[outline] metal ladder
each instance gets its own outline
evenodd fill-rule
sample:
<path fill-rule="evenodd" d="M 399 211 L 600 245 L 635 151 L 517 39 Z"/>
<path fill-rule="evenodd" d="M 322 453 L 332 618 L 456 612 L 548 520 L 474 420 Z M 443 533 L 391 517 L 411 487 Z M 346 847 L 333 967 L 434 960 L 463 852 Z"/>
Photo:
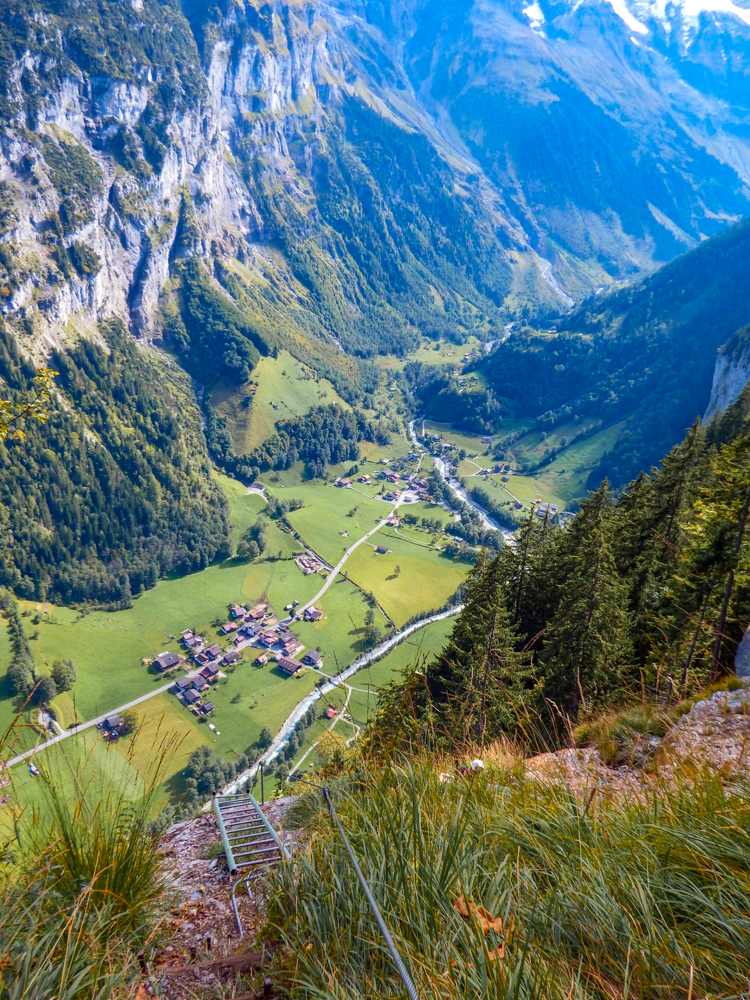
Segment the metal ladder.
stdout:
<path fill-rule="evenodd" d="M 213 804 L 230 874 L 235 875 L 241 871 L 245 875 L 261 874 L 262 870 L 280 861 L 283 855 L 288 858 L 290 854 L 283 845 L 252 794 L 248 792 L 215 797 Z"/>

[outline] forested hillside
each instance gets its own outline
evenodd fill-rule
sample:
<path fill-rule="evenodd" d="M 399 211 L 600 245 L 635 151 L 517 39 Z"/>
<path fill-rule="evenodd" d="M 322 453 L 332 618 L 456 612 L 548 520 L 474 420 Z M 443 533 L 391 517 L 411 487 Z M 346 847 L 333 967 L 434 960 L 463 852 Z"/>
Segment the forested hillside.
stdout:
<path fill-rule="evenodd" d="M 616 497 L 605 480 L 584 502 L 568 527 L 558 527 L 532 511 L 517 544 L 479 561 L 467 587 L 465 608 L 444 651 L 422 671 L 411 671 L 383 697 L 370 738 L 373 752 L 396 746 L 456 747 L 487 742 L 504 734 L 515 734 L 538 745 L 558 745 L 569 740 L 569 728 L 647 691 L 674 692 L 675 698 L 733 671 L 734 655 L 750 616 L 747 570 L 750 565 L 750 536 L 746 529 L 750 488 L 750 387 L 722 416 L 703 430 L 697 423 L 651 474 L 642 474 Z"/>
<path fill-rule="evenodd" d="M 539 427 L 546 430 L 577 417 L 596 415 L 606 425 L 626 421 L 614 448 L 591 474 L 589 485 L 595 488 L 605 474 L 618 487 L 660 459 L 708 404 L 717 349 L 750 320 L 750 300 L 743 290 L 750 285 L 750 222 L 743 222 L 669 264 L 644 281 L 589 300 L 554 324 L 553 332 L 522 328 L 477 365 L 507 413 L 536 419 Z"/>
<path fill-rule="evenodd" d="M 189 380 L 139 350 L 120 322 L 101 323 L 98 341 L 81 340 L 67 351 L 54 354 L 51 363 L 59 373 L 46 424 L 28 420 L 22 435 L 11 433 L 0 445 L 0 582 L 12 588 L 19 596 L 65 603 L 90 601 L 120 607 L 165 573 L 195 571 L 228 552 L 228 520 L 225 497 L 211 479 L 199 416 Z M 22 356 L 6 327 L 1 333 L 0 374 L 14 399 L 21 396 L 37 372 Z"/>

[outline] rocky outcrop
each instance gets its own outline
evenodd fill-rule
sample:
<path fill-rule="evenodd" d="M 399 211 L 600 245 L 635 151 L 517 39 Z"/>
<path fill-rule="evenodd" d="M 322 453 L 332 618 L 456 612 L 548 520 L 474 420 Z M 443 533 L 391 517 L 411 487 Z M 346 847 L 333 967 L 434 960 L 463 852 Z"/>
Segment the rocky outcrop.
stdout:
<path fill-rule="evenodd" d="M 703 418 L 705 424 L 717 414 L 727 409 L 739 396 L 750 379 L 750 328 L 745 328 L 730 339 L 718 352 L 714 373 L 710 399 Z"/>

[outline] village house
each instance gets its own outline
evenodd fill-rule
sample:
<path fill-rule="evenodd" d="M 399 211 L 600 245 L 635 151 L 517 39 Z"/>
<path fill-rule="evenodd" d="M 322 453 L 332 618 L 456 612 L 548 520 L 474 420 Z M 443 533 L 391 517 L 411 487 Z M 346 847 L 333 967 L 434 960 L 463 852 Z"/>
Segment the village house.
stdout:
<path fill-rule="evenodd" d="M 387 554 L 390 550 L 383 546 L 380 545 L 376 547 L 376 552 L 379 554 Z"/>
<path fill-rule="evenodd" d="M 329 705 L 324 714 L 325 718 L 330 720 L 336 717 L 337 713 L 338 714 L 336 709 L 333 705 Z"/>
<path fill-rule="evenodd" d="M 312 622 L 317 622 L 321 620 L 323 616 L 321 611 L 314 607 L 310 607 L 304 612 L 304 616 L 305 620 Z"/>
<path fill-rule="evenodd" d="M 215 706 L 213 702 L 207 701 L 201 707 L 201 714 L 207 716 L 211 714 L 214 710 Z"/>
<path fill-rule="evenodd" d="M 179 695 L 189 688 L 192 684 L 192 679 L 186 676 L 182 676 L 177 679 L 172 689 L 173 693 Z"/>
<path fill-rule="evenodd" d="M 210 663 L 205 666 L 201 672 L 200 675 L 206 683 L 213 683 L 218 679 L 219 671 L 220 673 L 219 666 L 215 663 Z"/>
<path fill-rule="evenodd" d="M 308 650 L 302 658 L 302 662 L 307 665 L 318 667 L 322 664 L 322 656 L 318 650 Z"/>
<path fill-rule="evenodd" d="M 233 606 L 230 611 L 230 618 L 237 619 L 244 618 L 246 613 L 246 609 L 241 606 Z"/>
<path fill-rule="evenodd" d="M 210 660 L 215 660 L 220 656 L 222 651 L 218 644 L 214 643 L 203 651 L 206 657 Z M 198 659 L 196 656 L 196 661 Z"/>
<path fill-rule="evenodd" d="M 358 482 L 369 485 L 372 483 L 372 477 L 366 474 L 359 477 Z"/>
<path fill-rule="evenodd" d="M 161 672 L 163 672 L 180 665 L 181 659 L 177 653 L 165 652 L 158 654 L 153 661 L 154 666 Z"/>
<path fill-rule="evenodd" d="M 261 654 L 254 660 L 255 664 L 260 666 L 265 665 L 268 661 L 268 656 L 265 654 Z"/>
<path fill-rule="evenodd" d="M 253 621 L 260 621 L 264 617 L 265 613 L 265 608 L 257 607 L 251 611 L 247 617 Z"/>
<path fill-rule="evenodd" d="M 280 656 L 277 661 L 278 666 L 282 671 L 289 676 L 291 676 L 298 672 L 302 667 L 302 663 L 288 656 Z"/>
<path fill-rule="evenodd" d="M 194 659 L 195 665 L 202 666 L 208 662 L 210 662 L 210 658 L 206 654 L 205 652 L 201 652 L 195 655 Z"/>
<path fill-rule="evenodd" d="M 226 653 L 220 662 L 224 665 L 232 665 L 238 662 L 241 658 L 241 654 L 235 650 L 233 650 Z"/>
<path fill-rule="evenodd" d="M 238 624 L 235 622 L 226 622 L 221 628 L 222 634 L 226 635 L 238 630 Z"/>
<path fill-rule="evenodd" d="M 184 644 L 189 651 L 198 652 L 205 644 L 203 637 L 193 635 L 188 639 L 183 639 Z"/>
<path fill-rule="evenodd" d="M 205 676 L 201 674 L 193 679 L 192 686 L 196 691 L 201 692 L 209 689 L 209 683 Z"/>
<path fill-rule="evenodd" d="M 302 648 L 303 644 L 296 636 L 291 636 L 283 642 L 283 648 L 286 655 L 292 655 Z"/>
<path fill-rule="evenodd" d="M 116 714 L 105 719 L 102 725 L 102 728 L 105 733 L 112 735 L 119 735 L 121 729 L 123 725 L 121 717 Z"/>
<path fill-rule="evenodd" d="M 269 648 L 275 644 L 277 640 L 277 636 L 275 630 L 266 630 L 258 637 L 260 642 L 265 646 Z"/>
<path fill-rule="evenodd" d="M 194 704 L 200 701 L 200 696 L 197 690 L 192 688 L 186 691 L 185 691 L 182 697 L 185 704 L 189 706 Z"/>

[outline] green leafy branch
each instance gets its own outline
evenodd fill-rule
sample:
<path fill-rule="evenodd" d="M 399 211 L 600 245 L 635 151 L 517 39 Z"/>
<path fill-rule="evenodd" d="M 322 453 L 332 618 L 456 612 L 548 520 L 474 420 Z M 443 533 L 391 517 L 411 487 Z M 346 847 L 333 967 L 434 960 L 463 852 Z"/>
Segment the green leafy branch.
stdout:
<path fill-rule="evenodd" d="M 33 388 L 23 394 L 20 400 L 16 401 L 0 399 L 0 441 L 2 441 L 11 433 L 15 436 L 23 439 L 24 433 L 22 429 L 16 425 L 23 419 L 32 418 L 44 423 L 48 418 L 47 404 L 50 400 L 54 383 L 54 378 L 60 373 L 50 368 L 40 366 L 32 383 Z"/>

